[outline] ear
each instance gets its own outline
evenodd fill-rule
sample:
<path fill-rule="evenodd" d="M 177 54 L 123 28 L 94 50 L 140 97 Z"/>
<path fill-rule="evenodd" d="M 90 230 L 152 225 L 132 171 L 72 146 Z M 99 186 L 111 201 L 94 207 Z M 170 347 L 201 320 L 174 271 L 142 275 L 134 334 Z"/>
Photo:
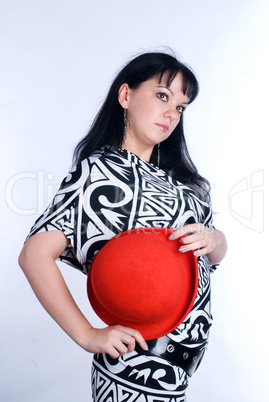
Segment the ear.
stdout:
<path fill-rule="evenodd" d="M 122 84 L 119 90 L 118 95 L 118 100 L 121 106 L 126 109 L 128 107 L 128 103 L 130 91 L 129 85 L 127 83 L 123 83 L 125 84 Z"/>

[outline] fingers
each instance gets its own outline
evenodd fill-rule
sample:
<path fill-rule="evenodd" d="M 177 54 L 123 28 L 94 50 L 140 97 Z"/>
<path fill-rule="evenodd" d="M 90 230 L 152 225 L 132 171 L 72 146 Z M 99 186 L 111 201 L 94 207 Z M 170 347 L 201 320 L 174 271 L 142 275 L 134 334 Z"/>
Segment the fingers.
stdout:
<path fill-rule="evenodd" d="M 193 251 L 194 249 L 194 254 L 196 257 L 204 255 L 209 253 L 214 250 L 215 246 L 214 238 L 213 233 L 214 235 L 214 229 L 207 228 L 202 223 L 193 224 L 184 226 L 176 230 L 170 235 L 169 239 L 172 240 L 179 239 L 179 251 L 183 252 Z"/>
<path fill-rule="evenodd" d="M 128 342 L 128 351 L 133 351 L 135 347 L 135 343 L 137 342 L 141 347 L 142 349 L 147 350 L 148 350 L 148 347 L 146 342 L 139 331 L 135 330 L 131 328 L 125 327 L 121 327 L 124 328 L 124 331 L 129 334 L 132 340 L 130 344 Z M 134 339 L 134 344 L 133 342 Z"/>
<path fill-rule="evenodd" d="M 109 354 L 113 358 L 117 358 L 122 355 L 129 351 L 133 351 L 135 347 L 135 343 L 136 341 L 134 337 L 130 335 L 131 331 L 124 327 L 120 326 L 112 326 L 107 328 L 106 344 L 104 344 L 105 352 Z"/>
<path fill-rule="evenodd" d="M 147 346 L 145 341 L 141 334 L 137 330 L 119 325 L 111 326 L 101 329 L 92 329 L 91 333 L 90 346 L 88 350 L 94 353 L 104 353 L 108 354 L 111 358 L 115 359 L 122 355 L 126 354 L 125 353 L 134 351 L 136 343 L 137 341 L 143 349 L 147 350 Z"/>
<path fill-rule="evenodd" d="M 200 223 L 195 223 L 197 224 L 193 224 L 182 226 L 181 228 L 177 229 L 170 235 L 169 239 L 173 240 L 181 237 L 190 235 L 191 234 L 203 234 L 206 229 L 204 225 Z"/>

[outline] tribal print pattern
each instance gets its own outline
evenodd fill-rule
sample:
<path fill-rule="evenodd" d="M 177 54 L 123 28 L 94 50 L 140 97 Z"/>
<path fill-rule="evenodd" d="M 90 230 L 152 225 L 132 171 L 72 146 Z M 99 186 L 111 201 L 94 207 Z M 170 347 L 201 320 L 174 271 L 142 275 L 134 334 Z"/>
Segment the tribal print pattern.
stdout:
<path fill-rule="evenodd" d="M 157 167 L 143 160 L 126 150 L 110 146 L 104 146 L 72 169 L 62 183 L 52 202 L 31 229 L 29 236 L 39 232 L 51 230 L 62 230 L 70 241 L 69 245 L 59 258 L 63 261 L 87 274 L 91 262 L 96 254 L 107 241 L 118 233 L 131 229 L 147 227 L 178 228 L 190 223 L 202 223 L 208 227 L 212 227 L 212 215 L 210 206 L 192 189 L 174 179 Z M 97 355 L 93 361 L 93 390 L 95 401 L 134 401 L 138 402 L 159 401 L 179 402 L 184 401 L 184 391 L 187 386 L 187 374 L 178 367 L 174 367 L 162 359 L 140 356 L 135 352 L 119 358 L 112 365 L 107 356 Z M 215 267 L 210 267 L 206 255 L 198 258 L 199 279 L 197 296 L 193 308 L 182 324 L 168 336 L 175 341 L 190 347 L 206 348 L 210 328 L 212 321 L 210 305 L 210 273 Z"/>
<path fill-rule="evenodd" d="M 187 374 L 182 369 L 168 365 L 165 361 L 156 357 L 151 361 L 144 356 L 140 356 L 135 352 L 125 354 L 121 359 L 114 360 L 105 355 L 95 355 L 92 370 L 92 392 L 94 401 L 100 401 L 120 402 L 118 401 L 153 402 L 157 401 L 182 402 L 185 400 L 185 390 L 188 384 Z"/>

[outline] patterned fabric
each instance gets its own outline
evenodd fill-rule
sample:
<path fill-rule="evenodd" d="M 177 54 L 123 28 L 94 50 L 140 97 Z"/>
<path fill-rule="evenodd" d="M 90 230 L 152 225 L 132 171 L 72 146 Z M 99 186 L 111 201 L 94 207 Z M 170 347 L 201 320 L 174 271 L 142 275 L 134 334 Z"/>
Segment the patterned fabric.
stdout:
<path fill-rule="evenodd" d="M 188 379 L 187 375 L 181 368 L 167 364 L 164 360 L 156 357 L 151 359 L 133 352 L 126 354 L 120 359 L 113 360 L 109 356 L 100 354 L 95 356 L 93 363 L 92 374 L 92 392 L 94 401 L 106 401 L 114 402 L 122 401 L 151 402 L 156 401 L 175 402 L 181 402 L 185 401 L 185 393 L 188 383 Z"/>
<path fill-rule="evenodd" d="M 182 184 L 157 167 L 143 160 L 126 150 L 109 146 L 105 146 L 71 169 L 62 183 L 52 202 L 31 229 L 29 236 L 39 232 L 51 230 L 62 230 L 70 242 L 68 246 L 59 258 L 65 262 L 87 274 L 91 262 L 95 255 L 110 238 L 123 231 L 136 228 L 149 227 L 179 228 L 187 224 L 202 222 L 206 227 L 212 227 L 212 214 L 210 206 L 192 189 Z M 141 356 L 134 352 L 111 362 L 107 356 L 98 355 L 94 356 L 92 377 L 94 401 L 184 401 L 184 392 L 188 382 L 186 373 L 161 359 Z M 199 280 L 197 296 L 192 310 L 182 324 L 169 335 L 170 338 L 187 346 L 206 348 L 210 328 L 212 321 L 210 305 L 210 273 L 216 267 L 210 267 L 207 256 L 198 257 Z"/>

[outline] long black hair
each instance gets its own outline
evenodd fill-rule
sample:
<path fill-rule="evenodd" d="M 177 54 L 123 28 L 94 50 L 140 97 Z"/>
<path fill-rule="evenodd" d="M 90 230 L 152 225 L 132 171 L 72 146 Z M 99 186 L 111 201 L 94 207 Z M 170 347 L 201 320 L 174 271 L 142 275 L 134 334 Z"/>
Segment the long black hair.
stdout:
<path fill-rule="evenodd" d="M 187 95 L 189 104 L 195 99 L 199 91 L 199 87 L 197 79 L 191 69 L 184 64 L 178 61 L 175 57 L 165 53 L 153 52 L 155 53 L 143 53 L 129 62 L 118 74 L 112 84 L 103 105 L 96 116 L 88 133 L 78 144 L 75 149 L 73 159 L 73 163 L 78 163 L 89 156 L 95 151 L 104 145 L 113 145 L 119 147 L 122 145 L 124 132 L 124 110 L 118 100 L 118 93 L 122 84 L 127 83 L 130 88 L 134 89 L 138 88 L 140 84 L 156 76 L 159 76 L 160 83 L 165 77 L 168 88 L 178 72 L 182 75 L 183 81 L 183 93 Z M 171 176 L 179 181 L 197 189 L 202 196 L 208 196 L 210 187 L 208 181 L 199 174 L 197 169 L 192 161 L 187 148 L 183 127 L 183 115 L 181 115 L 180 122 L 169 137 L 164 141 L 160 143 L 160 158 L 159 167 Z M 157 160 L 158 150 L 156 145 L 153 150 L 151 157 L 150 162 L 157 165 Z"/>

